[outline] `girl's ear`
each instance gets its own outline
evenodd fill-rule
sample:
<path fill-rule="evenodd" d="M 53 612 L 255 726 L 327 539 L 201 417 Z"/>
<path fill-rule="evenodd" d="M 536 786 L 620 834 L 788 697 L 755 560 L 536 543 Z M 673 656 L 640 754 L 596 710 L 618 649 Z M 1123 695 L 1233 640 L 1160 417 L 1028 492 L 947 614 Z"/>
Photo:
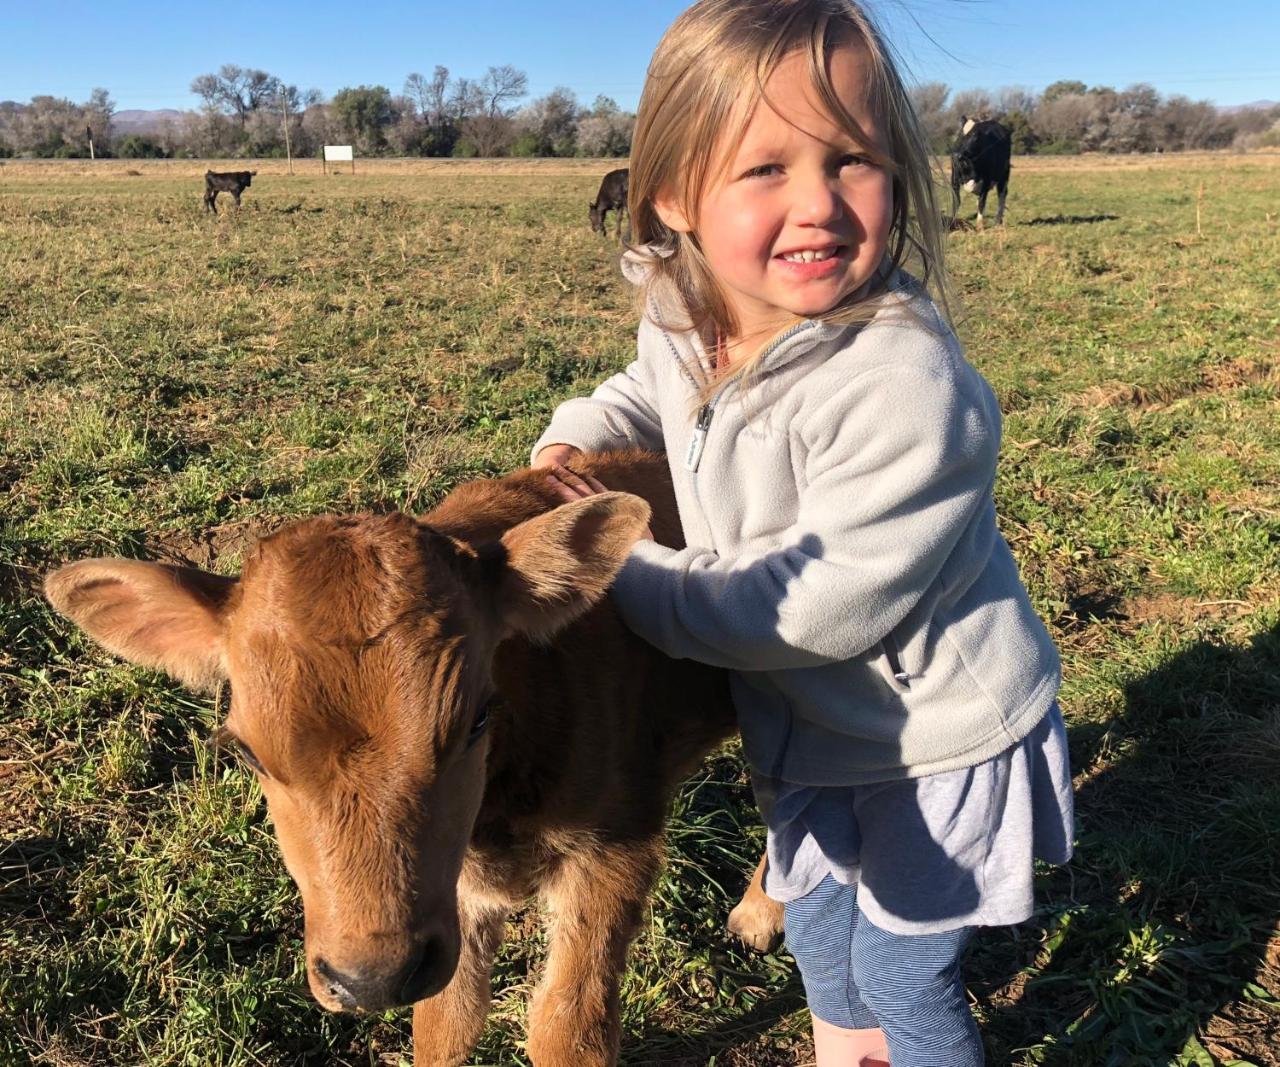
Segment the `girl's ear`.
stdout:
<path fill-rule="evenodd" d="M 668 191 L 663 191 L 653 198 L 654 208 L 659 218 L 668 229 L 680 233 L 691 233 L 694 227 L 686 214 L 680 199 Z"/>

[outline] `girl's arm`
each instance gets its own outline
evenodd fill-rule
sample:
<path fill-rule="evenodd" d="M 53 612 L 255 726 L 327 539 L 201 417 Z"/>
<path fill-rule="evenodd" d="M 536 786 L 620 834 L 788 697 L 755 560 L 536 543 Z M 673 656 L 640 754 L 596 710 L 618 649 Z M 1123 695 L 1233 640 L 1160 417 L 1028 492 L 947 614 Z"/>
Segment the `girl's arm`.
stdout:
<path fill-rule="evenodd" d="M 652 368 L 646 359 L 638 358 L 623 371 L 606 380 L 588 397 L 569 399 L 557 407 L 548 427 L 532 449 L 532 460 L 536 463 L 541 451 L 551 445 L 561 445 L 574 448 L 581 452 L 636 448 L 659 452 L 665 450 L 660 418 L 654 403 L 655 391 Z"/>
<path fill-rule="evenodd" d="M 989 390 L 980 384 L 966 390 L 952 377 L 926 367 L 897 365 L 864 371 L 815 411 L 799 431 L 808 453 L 797 522 L 778 535 L 775 548 L 728 557 L 697 546 L 677 551 L 647 541 L 636 545 L 615 582 L 613 596 L 629 626 L 668 654 L 740 670 L 771 670 L 813 666 L 851 659 L 877 644 L 903 620 L 937 578 L 953 553 L 980 570 L 996 537 L 990 501 L 999 436 L 999 414 Z"/>

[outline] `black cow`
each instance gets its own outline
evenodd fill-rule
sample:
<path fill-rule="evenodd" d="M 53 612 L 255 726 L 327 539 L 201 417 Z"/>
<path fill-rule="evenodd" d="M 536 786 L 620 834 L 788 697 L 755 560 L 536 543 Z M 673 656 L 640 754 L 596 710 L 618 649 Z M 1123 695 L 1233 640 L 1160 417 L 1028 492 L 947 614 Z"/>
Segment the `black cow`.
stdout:
<path fill-rule="evenodd" d="M 595 201 L 589 204 L 589 212 L 592 231 L 605 234 L 607 214 L 610 210 L 616 211 L 616 235 L 621 237 L 622 217 L 627 208 L 629 184 L 629 169 L 621 168 L 608 172 L 603 178 Z"/>
<path fill-rule="evenodd" d="M 257 171 L 217 172 L 207 171 L 205 177 L 206 184 L 204 196 L 204 203 L 208 209 L 217 215 L 216 200 L 219 192 L 231 193 L 238 209 L 241 202 L 241 193 L 251 185 L 251 179 Z"/>
<path fill-rule="evenodd" d="M 1011 135 L 1009 130 L 994 120 L 979 121 L 961 116 L 962 128 L 951 155 L 952 214 L 954 220 L 958 215 L 961 187 L 978 195 L 977 225 L 982 226 L 987 196 L 991 188 L 995 186 L 998 196 L 996 224 L 1002 225 L 1004 215 L 1011 161 Z"/>

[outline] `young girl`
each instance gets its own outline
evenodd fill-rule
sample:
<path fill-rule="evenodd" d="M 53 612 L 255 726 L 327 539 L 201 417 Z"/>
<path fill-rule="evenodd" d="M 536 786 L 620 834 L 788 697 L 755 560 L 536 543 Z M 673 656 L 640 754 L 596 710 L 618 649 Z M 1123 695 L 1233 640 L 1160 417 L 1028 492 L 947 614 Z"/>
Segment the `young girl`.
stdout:
<path fill-rule="evenodd" d="M 819 1067 L 980 1065 L 984 1052 L 960 976 L 960 958 L 975 926 L 1013 924 L 1032 914 L 1033 858 L 1064 863 L 1070 856 L 1072 802 L 1054 647 L 1031 605 L 996 523 L 992 494 L 1001 420 L 991 389 L 965 360 L 944 314 L 946 285 L 928 149 L 882 38 L 850 0 L 700 0 L 671 26 L 652 60 L 640 105 L 629 167 L 635 246 L 623 266 L 643 298 L 637 360 L 590 396 L 561 404 L 533 454 L 567 500 L 605 489 L 569 469 L 578 452 L 635 446 L 667 452 L 688 548 L 677 551 L 639 540 L 613 586 L 617 606 L 633 630 L 669 654 L 730 668 L 742 735 L 768 834 L 766 892 L 785 903 L 786 938 L 806 984 Z M 902 269 L 911 254 L 920 282 Z"/>

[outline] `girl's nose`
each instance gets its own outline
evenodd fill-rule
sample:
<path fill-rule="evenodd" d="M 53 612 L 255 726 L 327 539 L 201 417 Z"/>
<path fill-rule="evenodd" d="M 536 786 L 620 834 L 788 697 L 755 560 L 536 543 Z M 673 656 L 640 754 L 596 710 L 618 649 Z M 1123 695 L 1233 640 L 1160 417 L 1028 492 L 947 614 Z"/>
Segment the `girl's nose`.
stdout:
<path fill-rule="evenodd" d="M 832 182 L 823 177 L 806 181 L 798 188 L 794 211 L 796 221 L 802 225 L 821 226 L 829 224 L 840 219 L 844 213 L 844 204 Z"/>

